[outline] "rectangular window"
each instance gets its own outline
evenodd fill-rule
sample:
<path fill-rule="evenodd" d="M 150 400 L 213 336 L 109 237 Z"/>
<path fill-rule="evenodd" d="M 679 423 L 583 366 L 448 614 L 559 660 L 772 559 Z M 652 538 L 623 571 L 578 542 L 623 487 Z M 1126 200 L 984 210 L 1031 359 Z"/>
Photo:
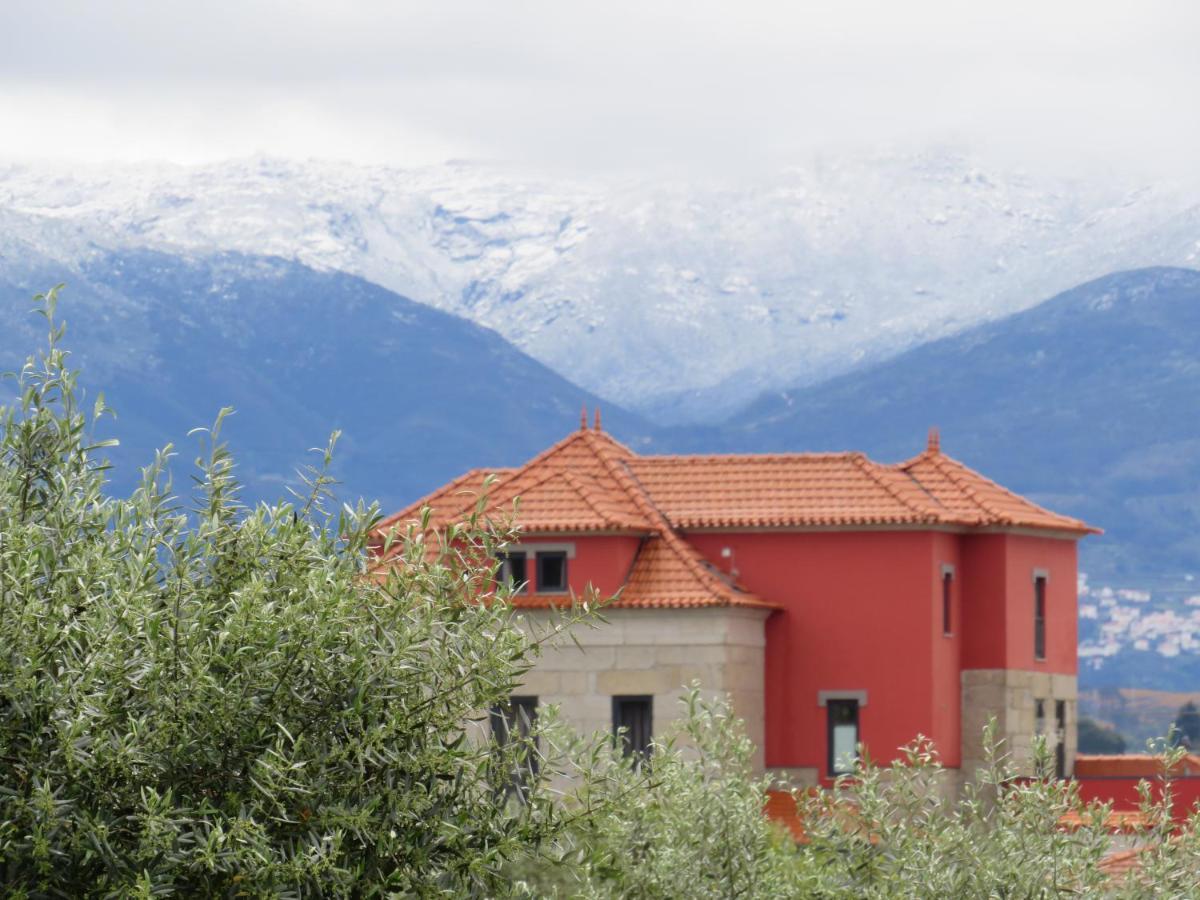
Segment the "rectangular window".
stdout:
<path fill-rule="evenodd" d="M 567 553 L 562 551 L 547 551 L 536 553 L 537 578 L 536 589 L 539 593 L 555 592 L 567 592 Z"/>
<path fill-rule="evenodd" d="M 493 707 L 490 714 L 493 739 L 499 747 L 506 747 L 514 740 L 527 741 L 536 725 L 538 700 L 537 696 L 511 696 L 508 703 Z M 518 750 L 511 774 L 510 791 L 523 798 L 527 785 L 538 775 L 539 763 L 536 740 L 531 744 L 527 744 Z"/>
<path fill-rule="evenodd" d="M 612 706 L 614 735 L 621 739 L 624 755 L 638 754 L 644 757 L 650 753 L 652 737 L 652 697 L 648 695 L 614 696 Z"/>
<path fill-rule="evenodd" d="M 524 593 L 528 587 L 526 556 L 525 552 L 509 552 L 498 554 L 499 566 L 497 574 L 497 583 L 511 588 L 514 593 Z"/>
<path fill-rule="evenodd" d="M 841 699 L 829 699 L 826 703 L 827 717 L 828 773 L 832 776 L 853 772 L 857 758 L 859 738 L 859 704 L 857 700 Z"/>
<path fill-rule="evenodd" d="M 1055 703 L 1056 744 L 1055 753 L 1056 777 L 1061 779 L 1066 777 L 1065 741 L 1066 737 L 1066 702 L 1058 699 Z"/>
<path fill-rule="evenodd" d="M 1038 698 L 1035 702 L 1035 734 L 1045 734 L 1046 730 L 1045 713 L 1045 701 Z"/>
<path fill-rule="evenodd" d="M 952 635 L 952 599 L 953 569 L 944 566 L 942 576 L 942 619 L 943 635 Z"/>
<path fill-rule="evenodd" d="M 1034 633 L 1034 655 L 1036 660 L 1044 660 L 1046 656 L 1046 575 L 1037 575 L 1034 580 L 1035 592 Z"/>

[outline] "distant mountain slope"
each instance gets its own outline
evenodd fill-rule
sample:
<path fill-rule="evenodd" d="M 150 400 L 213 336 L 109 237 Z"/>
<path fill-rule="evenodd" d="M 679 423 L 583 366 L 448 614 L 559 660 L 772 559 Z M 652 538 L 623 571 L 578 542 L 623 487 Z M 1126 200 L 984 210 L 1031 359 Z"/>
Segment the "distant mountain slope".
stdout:
<path fill-rule="evenodd" d="M 1200 568 L 1200 272 L 1169 267 L 1117 273 L 1088 283 L 1020 313 L 911 350 L 890 361 L 814 387 L 763 397 L 723 428 L 720 439 L 726 447 L 761 450 L 861 448 L 882 459 L 899 459 L 918 452 L 929 425 L 940 425 L 946 450 L 992 477 L 1060 511 L 1083 518 L 1106 529 L 1106 536 L 1084 541 L 1084 563 L 1092 577 L 1181 577 Z"/>
<path fill-rule="evenodd" d="M 729 182 L 666 179 L 533 177 L 501 166 L 464 162 L 414 169 L 264 159 L 238 160 L 195 167 L 139 165 L 72 168 L 0 165 L 0 212 L 26 217 L 19 227 L 36 243 L 43 228 L 54 226 L 53 255 L 63 259 L 67 242 L 119 250 L 150 248 L 172 253 L 265 253 L 361 276 L 407 297 L 487 325 L 573 382 L 668 421 L 718 421 L 765 390 L 825 379 L 971 325 L 1006 315 L 1100 273 L 1150 265 L 1200 265 L 1200 194 L 1194 185 L 1031 174 L 937 149 L 926 153 L 832 154 Z"/>
<path fill-rule="evenodd" d="M 0 260 L 0 291 L 7 326 L 0 334 L 0 369 L 13 370 L 41 339 L 41 320 L 26 313 L 31 295 L 60 280 L 68 282 L 59 310 L 69 326 L 67 344 L 84 368 L 84 382 L 91 391 L 103 390 L 120 419 L 105 428 L 122 439 L 113 480 L 126 489 L 157 447 L 171 440 L 182 451 L 175 467 L 177 485 L 185 488 L 196 446 L 187 430 L 211 424 L 220 407 L 230 405 L 238 411 L 224 426 L 249 487 L 248 499 L 282 496 L 298 465 L 316 460 L 305 450 L 324 444 L 333 428 L 344 429 L 335 462 L 345 498 L 379 498 L 387 509 L 394 509 L 473 466 L 518 464 L 577 426 L 581 404 L 594 407 L 599 401 L 519 351 L 490 330 L 414 302 L 351 275 L 316 271 L 290 261 L 233 254 L 188 259 L 145 250 L 114 254 L 93 252 L 68 267 L 11 244 Z M 611 404 L 603 404 L 605 425 L 630 441 L 645 433 L 645 424 Z"/>

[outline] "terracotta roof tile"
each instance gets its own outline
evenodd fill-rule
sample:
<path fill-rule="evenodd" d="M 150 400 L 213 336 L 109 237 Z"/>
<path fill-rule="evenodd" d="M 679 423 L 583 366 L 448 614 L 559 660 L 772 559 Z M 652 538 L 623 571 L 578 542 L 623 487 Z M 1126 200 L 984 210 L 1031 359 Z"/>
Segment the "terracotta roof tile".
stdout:
<path fill-rule="evenodd" d="M 1054 513 L 1002 487 L 974 470 L 936 450 L 924 453 L 896 467 L 928 491 L 933 499 L 951 514 L 962 519 L 965 524 L 998 527 L 1020 527 L 1055 530 L 1077 533 L 1094 533 L 1098 531 L 1080 520 Z"/>
<path fill-rule="evenodd" d="M 1149 754 L 1077 754 L 1073 775 L 1078 778 L 1099 778 L 1114 777 L 1151 779 L 1161 776 L 1164 772 L 1163 765 L 1160 757 Z M 1172 775 L 1200 775 L 1200 755 L 1189 753 L 1181 759 L 1177 766 L 1172 771 Z"/>
<path fill-rule="evenodd" d="M 764 812 L 768 819 L 786 828 L 794 840 L 799 843 L 807 843 L 809 839 L 804 830 L 794 795 L 790 791 L 770 790 L 765 795 Z"/>
<path fill-rule="evenodd" d="M 695 550 L 672 534 L 647 538 L 639 552 L 627 582 L 620 595 L 616 605 L 640 607 L 665 607 L 738 606 L 771 609 L 775 606 L 742 589 L 714 569 Z"/>
<path fill-rule="evenodd" d="M 612 530 L 651 531 L 645 516 L 623 487 L 615 482 L 602 453 L 617 459 L 633 456 L 632 452 L 606 434 L 583 429 L 571 434 L 518 469 L 499 470 L 488 494 L 487 510 L 495 516 L 508 516 L 515 500 L 520 499 L 520 521 L 525 529 L 532 532 Z M 431 526 L 437 528 L 447 526 L 466 517 L 474 508 L 488 470 L 475 470 L 381 522 L 380 529 L 416 519 L 425 505 L 432 508 Z"/>
<path fill-rule="evenodd" d="M 1138 848 L 1134 849 L 1119 850 L 1111 852 L 1101 859 L 1098 865 L 1099 871 L 1113 878 L 1122 877 L 1128 877 L 1131 873 L 1140 871 L 1142 866 L 1142 857 L 1148 848 Z"/>
<path fill-rule="evenodd" d="M 1020 527 L 1082 534 L 1094 530 L 1079 520 L 1055 514 L 1005 489 L 944 454 L 932 434 L 927 451 L 897 466 L 877 464 L 860 453 L 695 456 L 639 456 L 606 434 L 585 425 L 517 469 L 494 470 L 485 512 L 506 521 L 518 501 L 517 523 L 526 534 L 613 532 L 639 534 L 644 540 L 618 604 L 626 606 L 673 607 L 742 605 L 771 606 L 731 583 L 679 535 L 680 529 L 705 528 L 958 527 Z M 416 520 L 425 506 L 431 509 L 430 527 L 436 530 L 467 518 L 475 508 L 489 471 L 477 468 L 380 523 L 379 532 Z M 532 597 L 518 599 L 520 605 L 545 605 L 554 599 Z"/>

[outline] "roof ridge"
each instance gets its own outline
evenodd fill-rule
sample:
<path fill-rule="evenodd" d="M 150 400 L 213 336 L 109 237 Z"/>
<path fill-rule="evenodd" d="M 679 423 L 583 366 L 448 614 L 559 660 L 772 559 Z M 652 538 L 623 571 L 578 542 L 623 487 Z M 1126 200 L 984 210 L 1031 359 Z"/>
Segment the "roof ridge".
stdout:
<path fill-rule="evenodd" d="M 946 458 L 939 452 L 927 451 L 928 458 L 935 468 L 958 488 L 988 516 L 992 518 L 994 524 L 1005 524 L 1011 522 L 1011 517 L 1007 517 L 998 511 L 983 499 L 975 488 L 964 482 L 960 475 L 945 465 Z M 997 484 L 988 482 L 999 488 Z"/>
<path fill-rule="evenodd" d="M 476 477 L 492 475 L 497 475 L 496 487 L 517 470 L 512 468 L 496 469 L 482 467 L 471 469 L 444 485 L 427 493 L 397 512 L 380 520 L 371 531 L 377 532 L 390 527 L 404 520 L 411 520 L 435 497 L 446 495 L 454 496 L 460 486 Z"/>
<path fill-rule="evenodd" d="M 703 461 L 720 462 L 818 460 L 840 459 L 864 455 L 859 451 L 830 451 L 828 452 L 782 452 L 698 454 L 633 454 L 635 460 L 640 463 L 693 462 Z"/>
<path fill-rule="evenodd" d="M 521 465 L 499 469 L 479 468 L 472 469 L 445 485 L 428 493 L 399 511 L 384 519 L 375 527 L 376 531 L 393 525 L 407 519 L 413 519 L 430 500 L 438 496 L 450 494 L 463 483 L 482 473 L 503 475 L 492 488 L 497 488 L 577 441 L 582 440 L 589 441 L 588 435 L 595 434 L 590 430 L 583 428 L 571 432 Z M 636 455 L 627 447 L 604 433 L 603 436 L 611 445 L 632 455 Z M 541 484 L 547 479 L 544 477 L 533 482 L 533 486 Z M 570 471 L 564 467 L 562 471 Z"/>
<path fill-rule="evenodd" d="M 561 472 L 570 485 L 591 509 L 608 525 L 614 524 L 615 520 L 610 511 L 602 509 L 590 486 L 586 484 L 579 474 L 569 469 L 565 469 Z"/>
<path fill-rule="evenodd" d="M 699 559 L 699 553 L 679 537 L 667 517 L 657 506 L 650 495 L 624 463 L 613 459 L 603 448 L 593 447 L 608 471 L 627 493 L 636 506 L 644 512 L 652 525 L 658 523 L 658 531 L 666 546 L 677 555 L 694 577 L 719 596 L 732 602 L 731 592 L 739 590 L 712 575 Z"/>
<path fill-rule="evenodd" d="M 870 460 L 863 453 L 856 453 L 850 455 L 855 464 L 888 494 L 908 509 L 927 519 L 936 521 L 941 519 L 941 515 L 935 510 L 924 508 L 912 502 L 884 480 L 876 470 L 877 464 Z"/>
<path fill-rule="evenodd" d="M 1016 493 L 958 460 L 943 454 L 937 454 L 946 465 L 945 469 L 939 465 L 939 470 L 957 484 L 961 484 L 961 474 L 963 470 L 1016 502 L 1025 504 L 1050 517 L 1073 522 L 1082 527 L 1093 529 L 1080 519 L 1054 512 L 1023 495 Z M 1006 517 L 991 510 L 984 501 L 977 497 L 975 489 L 968 486 L 964 489 L 971 491 L 971 497 L 985 509 L 1002 520 L 1013 521 L 1010 517 Z M 955 468 L 962 471 L 954 472 Z"/>

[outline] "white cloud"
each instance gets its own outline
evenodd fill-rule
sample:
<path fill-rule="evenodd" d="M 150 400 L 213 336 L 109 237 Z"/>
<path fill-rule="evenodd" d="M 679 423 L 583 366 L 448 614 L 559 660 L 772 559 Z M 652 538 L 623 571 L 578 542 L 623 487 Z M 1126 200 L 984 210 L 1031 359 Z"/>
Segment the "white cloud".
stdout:
<path fill-rule="evenodd" d="M 743 169 L 843 145 L 960 143 L 1034 164 L 1184 168 L 1194 157 L 1200 138 L 1194 87 L 1200 80 L 1200 55 L 1193 50 L 1200 8 L 1186 1 L 964 4 L 947 0 L 818 2 L 483 2 L 172 2 L 7 0 L 0 19 L 0 156 L 198 160 L 259 152 L 405 164 L 465 154 L 571 169 L 657 166 Z"/>

